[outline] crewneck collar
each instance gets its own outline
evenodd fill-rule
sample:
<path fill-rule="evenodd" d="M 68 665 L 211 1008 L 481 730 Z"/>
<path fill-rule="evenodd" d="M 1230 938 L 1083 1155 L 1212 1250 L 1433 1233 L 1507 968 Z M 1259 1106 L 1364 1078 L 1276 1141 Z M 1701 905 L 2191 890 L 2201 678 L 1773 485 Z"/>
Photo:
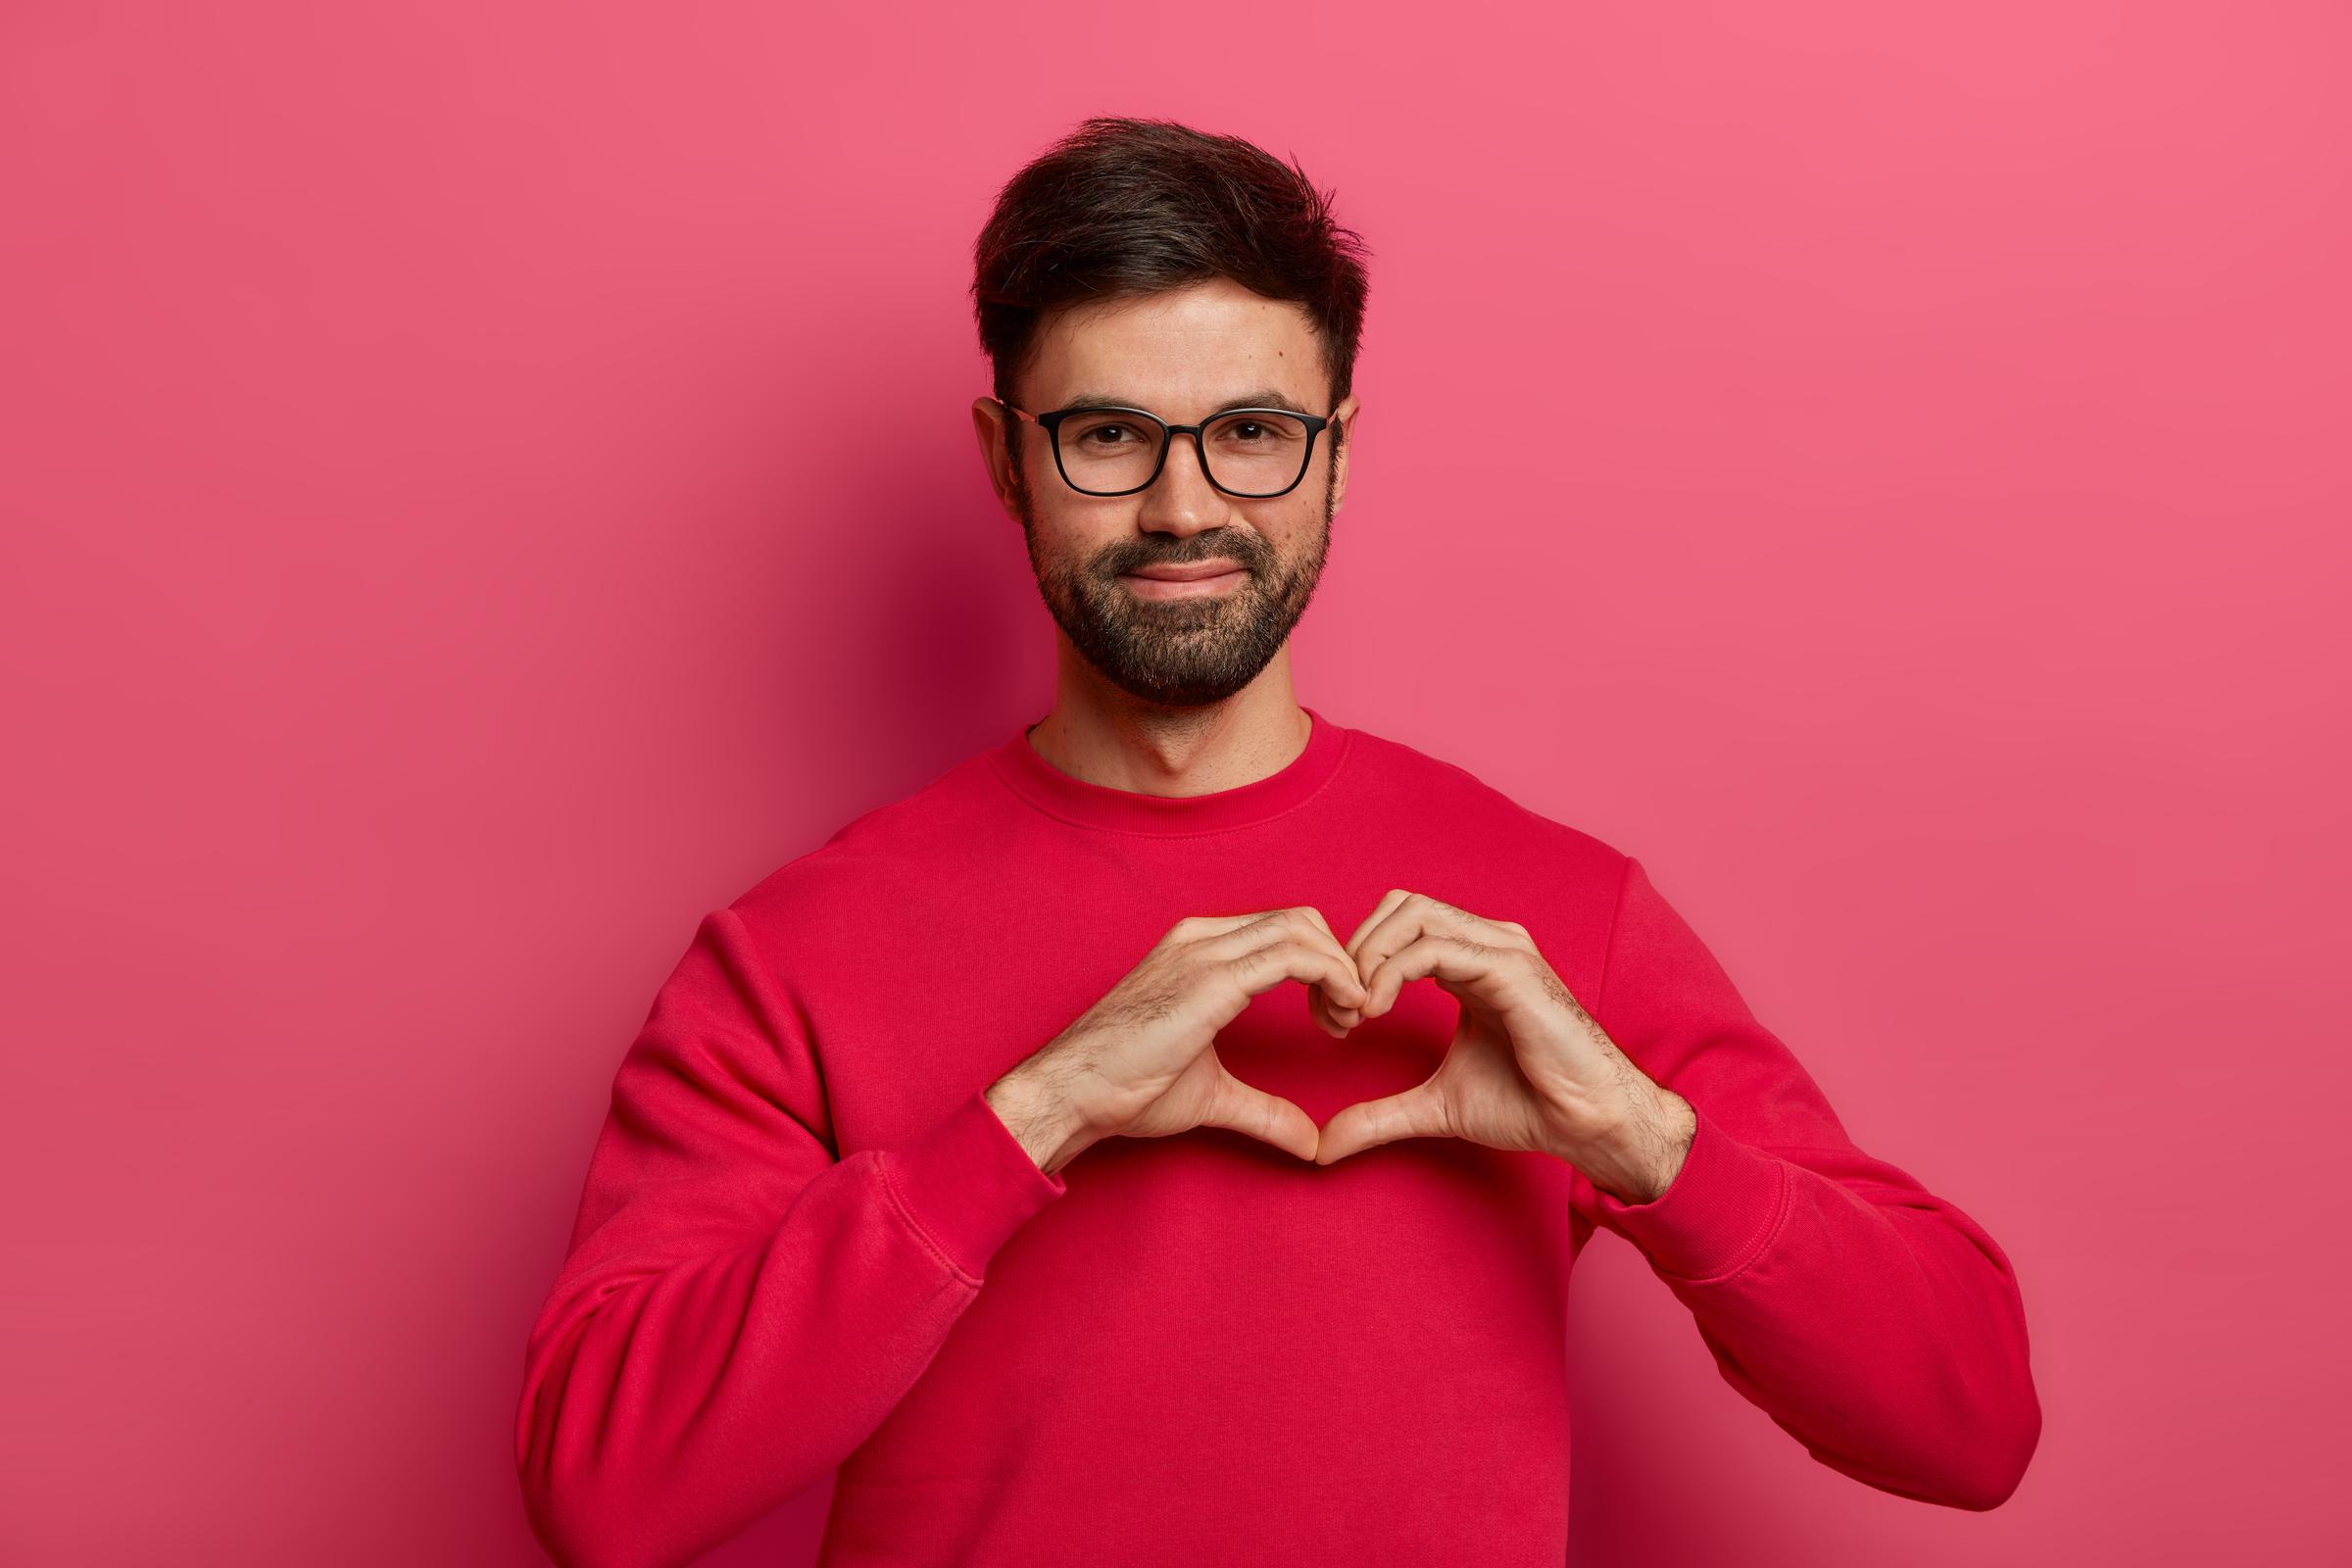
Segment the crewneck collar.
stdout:
<path fill-rule="evenodd" d="M 1300 704 L 1312 723 L 1305 747 L 1298 757 L 1271 775 L 1229 789 L 1191 796 L 1162 796 L 1099 785 L 1060 771 L 1031 746 L 1027 731 L 1040 719 L 1021 726 L 989 756 L 994 771 L 1017 796 L 1047 814 L 1077 826 L 1150 836 L 1178 837 L 1226 831 L 1266 822 L 1303 804 L 1330 779 L 1348 750 L 1352 731 L 1330 721 L 1314 709 Z"/>

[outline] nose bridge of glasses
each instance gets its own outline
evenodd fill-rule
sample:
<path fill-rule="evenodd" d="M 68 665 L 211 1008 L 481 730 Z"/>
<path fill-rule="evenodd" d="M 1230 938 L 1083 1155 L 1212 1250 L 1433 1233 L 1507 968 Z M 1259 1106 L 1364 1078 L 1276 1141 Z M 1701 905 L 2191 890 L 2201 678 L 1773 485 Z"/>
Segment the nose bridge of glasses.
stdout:
<path fill-rule="evenodd" d="M 1202 482 L 1212 488 L 1219 488 L 1210 468 L 1204 432 L 1206 424 L 1215 422 L 1211 420 L 1197 424 L 1165 424 L 1166 435 L 1160 464 L 1163 475 L 1167 465 L 1174 460 L 1174 449 L 1181 445 L 1190 445 L 1191 459 L 1199 469 Z M 1180 438 L 1190 436 L 1189 444 Z"/>

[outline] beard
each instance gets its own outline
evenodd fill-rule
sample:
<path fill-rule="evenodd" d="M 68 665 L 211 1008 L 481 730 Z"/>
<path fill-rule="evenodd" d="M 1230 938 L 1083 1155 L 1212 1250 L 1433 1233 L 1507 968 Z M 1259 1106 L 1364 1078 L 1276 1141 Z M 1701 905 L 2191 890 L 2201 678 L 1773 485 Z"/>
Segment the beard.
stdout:
<path fill-rule="evenodd" d="M 1157 534 L 1123 540 L 1083 563 L 1042 559 L 1028 483 L 1016 461 L 1013 476 L 1016 503 L 1041 595 L 1054 618 L 1081 655 L 1109 681 L 1138 699 L 1167 707 L 1194 708 L 1219 703 L 1249 685 L 1283 647 L 1310 600 L 1326 562 L 1334 514 L 1329 470 L 1320 528 L 1299 559 L 1285 562 L 1254 530 L 1215 528 L 1182 539 Z M 1221 557 L 1233 559 L 1245 570 L 1245 581 L 1221 594 L 1160 600 L 1143 599 L 1120 582 L 1121 575 L 1155 565 L 1194 563 Z"/>

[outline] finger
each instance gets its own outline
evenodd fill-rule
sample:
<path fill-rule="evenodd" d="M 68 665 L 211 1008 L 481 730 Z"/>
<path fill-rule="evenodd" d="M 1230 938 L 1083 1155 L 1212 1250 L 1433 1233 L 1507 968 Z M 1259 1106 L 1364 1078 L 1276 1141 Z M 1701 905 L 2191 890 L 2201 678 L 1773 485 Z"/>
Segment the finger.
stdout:
<path fill-rule="evenodd" d="M 1286 978 L 1322 986 L 1346 1007 L 1361 1009 L 1368 995 L 1352 964 L 1341 952 L 1305 938 L 1288 938 L 1256 948 L 1237 962 L 1246 988 L 1251 995 L 1265 991 Z"/>
<path fill-rule="evenodd" d="M 1369 1147 L 1408 1138 L 1452 1136 L 1434 1078 L 1396 1095 L 1350 1104 L 1335 1114 L 1321 1129 L 1313 1159 L 1323 1166 Z"/>
<path fill-rule="evenodd" d="M 1494 921 L 1426 895 L 1403 893 L 1388 912 L 1361 932 L 1353 950 L 1359 973 L 1369 989 L 1383 964 L 1413 942 L 1431 937 L 1451 937 L 1472 951 L 1493 953 L 1533 948 L 1525 927 L 1513 923 Z M 1369 1006 L 1365 1016 L 1376 1016 L 1395 1001 L 1392 991 L 1385 1005 Z"/>
<path fill-rule="evenodd" d="M 1388 955 L 1398 950 L 1432 928 L 1440 907 L 1436 901 L 1404 889 L 1392 889 L 1364 923 L 1349 946 L 1359 973 L 1368 983 L 1375 966 Z"/>
<path fill-rule="evenodd" d="M 1235 961 L 1245 961 L 1252 949 L 1246 945 L 1253 939 L 1261 943 L 1287 933 L 1316 932 L 1329 939 L 1329 928 L 1318 911 L 1302 906 L 1231 915 L 1191 917 L 1192 939 L 1217 941 L 1224 956 Z M 1351 1006 L 1344 1025 L 1333 1015 L 1332 1004 L 1321 976 L 1307 981 L 1309 1014 L 1321 1028 L 1340 1039 L 1357 1019 Z M 1267 981 L 1268 986 L 1287 976 L 1280 972 Z M 1332 951 L 1339 953 L 1335 938 Z M 1252 992 L 1264 987 L 1251 985 Z"/>
<path fill-rule="evenodd" d="M 1320 1137 L 1315 1123 L 1297 1103 L 1246 1084 L 1233 1076 L 1219 1063 L 1209 1109 L 1201 1124 L 1231 1129 L 1286 1151 L 1303 1160 L 1315 1160 Z"/>
<path fill-rule="evenodd" d="M 1324 1031 L 1337 1037 L 1345 1033 L 1336 1020 L 1336 1005 L 1321 982 L 1312 982 L 1306 986 L 1307 1005 L 1310 1016 Z M 1330 936 L 1328 924 L 1318 910 L 1308 906 L 1301 906 L 1298 911 L 1301 918 L 1317 932 L 1326 937 Z M 1337 937 L 1331 937 L 1332 945 L 1337 948 Z"/>
<path fill-rule="evenodd" d="M 1351 955 L 1367 992 L 1365 1018 L 1380 1016 L 1394 1004 L 1393 992 L 1387 1004 L 1376 1006 L 1372 989 L 1373 975 L 1388 957 L 1420 937 L 1427 930 L 1431 905 L 1403 890 L 1392 890 L 1374 915 L 1368 918 L 1350 945 Z"/>
<path fill-rule="evenodd" d="M 1342 1038 L 1361 1017 L 1357 1007 L 1343 1004 L 1324 986 L 1318 983 L 1309 987 L 1309 1011 L 1329 1033 Z M 1320 910 L 1310 906 L 1301 907 L 1301 911 L 1331 944 L 1332 949 L 1353 966 L 1353 958 L 1340 943 Z"/>
<path fill-rule="evenodd" d="M 1221 915 L 1195 915 L 1178 922 L 1179 928 L 1189 926 L 1193 937 L 1202 939 L 1222 936 L 1266 921 L 1286 918 L 1292 912 L 1287 909 L 1268 909 Z"/>
<path fill-rule="evenodd" d="M 1293 914 L 1278 927 L 1271 921 L 1246 932 L 1234 932 L 1221 939 L 1249 993 L 1259 993 L 1288 978 L 1311 985 L 1322 984 L 1343 1007 L 1361 1008 L 1365 991 L 1352 961 L 1310 921 Z"/>
<path fill-rule="evenodd" d="M 1351 956 L 1357 957 L 1360 965 L 1361 945 L 1366 935 L 1384 920 L 1395 907 L 1411 895 L 1405 889 L 1390 889 L 1382 898 L 1371 912 L 1360 922 L 1345 946 Z"/>
<path fill-rule="evenodd" d="M 1504 951 L 1444 931 L 1431 931 L 1419 936 L 1395 953 L 1376 960 L 1365 980 L 1368 996 L 1364 1016 L 1376 1018 L 1392 1008 L 1402 986 L 1416 979 L 1434 976 L 1446 991 L 1466 992 L 1498 1010 L 1506 1010 L 1508 999 L 1503 990 L 1508 974 L 1500 961 Z"/>

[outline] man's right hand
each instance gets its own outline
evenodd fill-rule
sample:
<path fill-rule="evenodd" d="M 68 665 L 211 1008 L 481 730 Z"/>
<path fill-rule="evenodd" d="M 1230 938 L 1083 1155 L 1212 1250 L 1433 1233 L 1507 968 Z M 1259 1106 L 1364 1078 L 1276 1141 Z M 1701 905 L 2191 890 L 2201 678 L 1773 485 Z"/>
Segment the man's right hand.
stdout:
<path fill-rule="evenodd" d="M 1257 995 L 1288 979 L 1310 986 L 1310 1010 L 1327 1032 L 1343 1037 L 1367 1000 L 1352 957 L 1315 908 L 1300 906 L 1248 914 L 1189 917 L 1177 922 L 1115 987 L 1052 1041 L 989 1087 L 985 1098 L 1043 1171 L 1054 1173 L 1100 1137 L 1165 1137 L 1199 1126 L 1224 1127 L 1262 1140 L 1308 1161 L 1314 1158 L 1319 1135 L 1315 1122 L 1296 1103 L 1242 1083 L 1226 1072 L 1213 1051 L 1213 1038 Z"/>

